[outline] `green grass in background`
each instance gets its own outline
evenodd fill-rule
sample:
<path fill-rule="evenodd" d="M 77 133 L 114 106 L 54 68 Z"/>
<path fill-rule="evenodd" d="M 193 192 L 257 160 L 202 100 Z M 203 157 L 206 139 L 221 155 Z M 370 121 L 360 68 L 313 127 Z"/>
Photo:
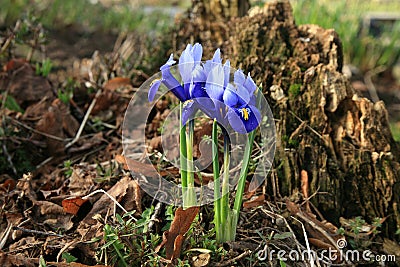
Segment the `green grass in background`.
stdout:
<path fill-rule="evenodd" d="M 400 142 L 400 123 L 390 123 L 390 126 L 393 137 L 396 142 Z"/>
<path fill-rule="evenodd" d="M 171 16 L 170 8 L 157 8 L 153 6 L 145 6 L 145 3 L 140 3 L 133 5 L 128 1 L 108 1 L 109 5 L 104 5 L 100 2 L 85 0 L 50 0 L 46 1 L 34 0 L 0 0 L 1 4 L 0 15 L 0 26 L 5 27 L 12 26 L 16 20 L 28 15 L 36 17 L 46 28 L 51 29 L 63 28 L 67 25 L 75 24 L 80 25 L 90 30 L 117 31 L 115 32 L 135 30 L 139 32 L 154 33 L 162 33 L 173 24 L 173 16 Z"/>

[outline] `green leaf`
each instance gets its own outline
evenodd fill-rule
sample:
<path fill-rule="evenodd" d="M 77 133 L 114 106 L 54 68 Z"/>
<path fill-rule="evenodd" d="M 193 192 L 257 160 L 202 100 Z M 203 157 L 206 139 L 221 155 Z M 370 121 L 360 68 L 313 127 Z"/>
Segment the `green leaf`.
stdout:
<path fill-rule="evenodd" d="M 71 254 L 67 252 L 63 252 L 62 254 L 62 258 L 66 260 L 67 263 L 69 263 L 77 261 L 77 258 L 72 255 Z"/>
<path fill-rule="evenodd" d="M 24 111 L 18 104 L 15 99 L 15 98 L 8 94 L 5 103 L 5 107 L 10 110 L 23 113 Z"/>
<path fill-rule="evenodd" d="M 293 234 L 290 232 L 285 232 L 281 234 L 275 234 L 273 237 L 273 239 L 279 240 L 288 238 L 293 237 Z"/>
<path fill-rule="evenodd" d="M 42 255 L 41 255 L 39 259 L 39 267 L 46 267 L 46 263 Z"/>

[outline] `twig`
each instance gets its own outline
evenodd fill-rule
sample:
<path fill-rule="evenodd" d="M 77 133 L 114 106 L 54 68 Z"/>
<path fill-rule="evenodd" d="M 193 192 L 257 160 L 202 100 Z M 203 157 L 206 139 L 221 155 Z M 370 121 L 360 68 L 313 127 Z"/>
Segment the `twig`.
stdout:
<path fill-rule="evenodd" d="M 101 93 L 102 91 L 103 90 L 98 90 L 88 109 L 86 113 L 75 137 L 72 141 L 67 144 L 66 144 L 65 148 L 68 148 L 74 144 L 78 141 L 82 133 L 90 114 L 96 103 L 97 99 Z"/>
<path fill-rule="evenodd" d="M 158 215 L 161 211 L 162 206 L 162 202 L 158 202 L 155 207 L 154 212 L 151 217 L 148 224 L 148 230 L 151 234 L 152 230 L 152 229 L 154 225 L 157 220 L 157 217 Z"/>
<path fill-rule="evenodd" d="M 34 230 L 27 229 L 20 227 L 15 226 L 11 228 L 14 230 L 18 230 L 29 233 L 41 235 L 51 236 L 64 237 L 64 236 L 59 234 L 48 232 L 47 232 L 42 231 Z"/>
<path fill-rule="evenodd" d="M 118 206 L 120 208 L 126 213 L 128 214 L 128 211 L 112 196 L 107 192 L 102 189 L 99 189 L 83 197 L 82 198 L 82 199 L 86 199 L 93 195 L 98 193 L 102 193 L 104 194 L 114 202 L 114 205 Z M 128 216 L 135 221 L 137 221 L 137 219 L 130 215 Z M 114 208 L 114 212 L 115 214 L 115 210 Z"/>
<path fill-rule="evenodd" d="M 19 19 L 16 23 L 11 35 L 8 37 L 6 41 L 1 48 L 0 54 L 2 54 L 8 47 L 11 43 L 11 42 L 15 37 L 15 32 L 17 32 L 19 30 L 21 22 Z"/>
<path fill-rule="evenodd" d="M 5 245 L 9 235 L 11 232 L 12 227 L 12 223 L 9 223 L 2 237 L 1 236 L 0 245 L 0 250 L 2 250 L 4 246 Z"/>
<path fill-rule="evenodd" d="M 301 224 L 303 232 L 306 245 L 307 251 L 309 256 L 309 260 L 311 267 L 314 267 L 314 263 L 313 254 L 311 253 L 311 249 L 309 243 L 307 233 L 303 223 L 295 217 L 291 216 L 291 218 L 292 218 Z"/>
<path fill-rule="evenodd" d="M 79 243 L 81 241 L 73 240 L 72 241 L 66 244 L 65 245 L 59 252 L 57 255 L 56 262 L 59 262 L 59 260 L 63 253 L 64 252 L 71 246 L 77 244 L 75 243 Z"/>
<path fill-rule="evenodd" d="M 241 259 L 251 254 L 251 251 L 250 250 L 246 250 L 246 251 L 239 255 L 234 258 L 228 260 L 222 263 L 218 263 L 213 266 L 215 266 L 219 267 L 228 266 L 236 262 L 236 261 Z"/>
<path fill-rule="evenodd" d="M 36 169 L 38 169 L 42 167 L 52 160 L 53 160 L 54 157 L 52 156 L 48 158 L 40 163 L 36 166 Z"/>
<path fill-rule="evenodd" d="M 295 214 L 297 216 L 323 235 L 335 248 L 337 250 L 341 252 L 339 253 L 342 253 L 340 248 L 338 247 L 337 243 L 323 228 L 319 226 L 311 220 L 305 215 L 304 215 L 302 211 L 301 210 Z"/>
<path fill-rule="evenodd" d="M 286 218 L 279 214 L 269 211 L 265 209 L 261 208 L 261 212 L 262 211 L 268 215 L 272 217 L 278 217 L 283 220 L 286 226 L 292 234 L 292 237 L 295 241 L 298 251 L 300 252 L 302 251 L 301 246 L 301 245 L 297 239 L 295 234 L 293 230 L 290 226 L 286 219 Z"/>
<path fill-rule="evenodd" d="M 12 118 L 8 116 L 6 117 L 10 119 L 11 119 L 13 123 L 15 123 L 33 132 L 47 137 L 58 141 L 62 141 L 64 142 L 70 139 L 67 138 L 65 139 L 60 137 L 48 134 L 44 132 L 39 131 L 31 127 L 20 122 L 19 121 Z"/>
<path fill-rule="evenodd" d="M 324 139 L 320 133 L 319 133 L 310 126 L 307 123 L 306 126 L 308 128 L 315 134 L 323 140 L 324 140 Z M 290 113 L 291 114 L 302 123 L 305 122 L 292 111 L 289 111 Z"/>
<path fill-rule="evenodd" d="M 14 174 L 17 175 L 17 171 L 12 161 L 12 159 L 9 153 L 8 152 L 7 148 L 5 144 L 5 142 L 2 142 L 3 153 L 4 153 L 7 159 Z"/>

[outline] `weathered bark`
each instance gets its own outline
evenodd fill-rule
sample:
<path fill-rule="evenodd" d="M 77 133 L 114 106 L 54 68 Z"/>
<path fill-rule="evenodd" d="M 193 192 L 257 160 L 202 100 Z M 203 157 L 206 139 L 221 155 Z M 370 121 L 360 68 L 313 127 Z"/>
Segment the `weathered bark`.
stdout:
<path fill-rule="evenodd" d="M 221 20 L 225 21 L 235 17 L 242 17 L 246 15 L 248 10 L 250 6 L 248 0 L 193 0 L 193 6 L 196 8 L 192 9 L 195 16 L 202 19 L 211 21 L 216 20 Z"/>
<path fill-rule="evenodd" d="M 340 216 L 347 217 L 362 216 L 371 222 L 375 217 L 388 217 L 384 226 L 385 235 L 392 235 L 400 225 L 399 205 L 400 197 L 400 157 L 399 148 L 393 139 L 388 124 L 387 112 L 382 102 L 373 103 L 366 99 L 359 97 L 341 71 L 343 62 L 342 46 L 336 31 L 323 29 L 315 25 L 296 26 L 289 1 L 282 1 L 251 10 L 248 16 L 222 21 L 204 21 L 189 17 L 182 19 L 175 34 L 176 50 L 182 50 L 187 42 L 199 42 L 203 44 L 206 58 L 210 58 L 215 48 L 220 47 L 225 57 L 230 58 L 232 66 L 250 72 L 258 84 L 262 82 L 264 91 L 276 119 L 277 143 L 274 172 L 278 177 L 280 195 L 287 196 L 298 194 L 300 186 L 300 172 L 306 169 L 309 179 L 310 193 L 321 192 L 311 200 L 328 219 L 337 222 Z"/>

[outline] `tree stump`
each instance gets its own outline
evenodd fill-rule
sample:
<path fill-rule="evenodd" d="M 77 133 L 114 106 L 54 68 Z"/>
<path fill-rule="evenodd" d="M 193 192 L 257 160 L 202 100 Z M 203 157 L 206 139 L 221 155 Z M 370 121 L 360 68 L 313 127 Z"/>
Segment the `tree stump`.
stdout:
<path fill-rule="evenodd" d="M 187 16 L 179 21 L 173 37 L 176 51 L 182 51 L 187 43 L 199 42 L 203 44 L 205 57 L 210 58 L 214 50 L 219 47 L 225 57 L 230 59 L 233 67 L 249 72 L 258 84 L 262 83 L 265 96 L 268 100 L 276 120 L 277 144 L 273 173 L 277 178 L 280 196 L 294 196 L 299 195 L 301 184 L 301 171 L 307 171 L 310 194 L 318 192 L 311 201 L 331 221 L 338 222 L 339 217 L 351 218 L 360 215 L 370 223 L 376 217 L 387 218 L 383 228 L 384 235 L 393 237 L 393 233 L 400 228 L 399 202 L 400 198 L 400 156 L 399 147 L 393 139 L 388 122 L 388 115 L 383 102 L 374 103 L 358 95 L 342 72 L 343 60 L 342 46 L 339 37 L 334 30 L 321 28 L 315 25 L 296 25 L 289 1 L 280 1 L 251 9 L 248 16 L 240 17 L 230 17 L 213 21 L 205 20 L 206 14 L 199 16 Z M 199 3 L 210 1 L 195 1 L 192 10 L 198 10 Z M 268 179 L 267 188 L 271 188 L 272 179 Z"/>

